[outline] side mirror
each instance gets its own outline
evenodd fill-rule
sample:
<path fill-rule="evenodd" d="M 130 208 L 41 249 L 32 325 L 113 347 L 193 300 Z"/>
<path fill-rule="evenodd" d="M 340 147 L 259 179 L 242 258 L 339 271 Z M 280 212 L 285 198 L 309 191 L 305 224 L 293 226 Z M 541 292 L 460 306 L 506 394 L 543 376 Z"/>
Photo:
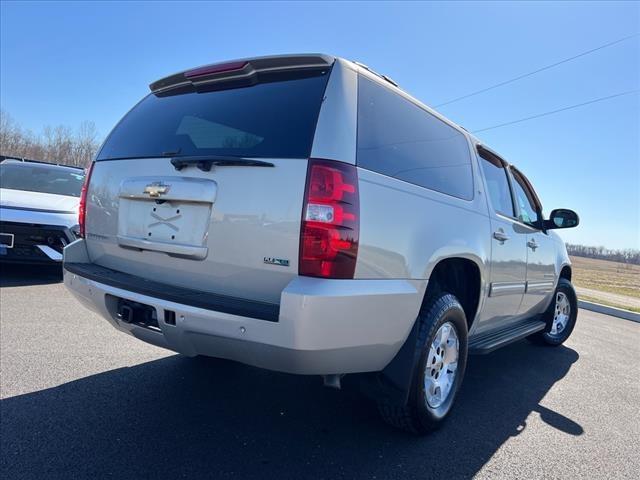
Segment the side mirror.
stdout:
<path fill-rule="evenodd" d="M 579 218 L 576 212 L 568 209 L 556 209 L 551 212 L 549 219 L 544 222 L 545 229 L 556 229 L 571 228 L 576 227 L 579 223 Z"/>

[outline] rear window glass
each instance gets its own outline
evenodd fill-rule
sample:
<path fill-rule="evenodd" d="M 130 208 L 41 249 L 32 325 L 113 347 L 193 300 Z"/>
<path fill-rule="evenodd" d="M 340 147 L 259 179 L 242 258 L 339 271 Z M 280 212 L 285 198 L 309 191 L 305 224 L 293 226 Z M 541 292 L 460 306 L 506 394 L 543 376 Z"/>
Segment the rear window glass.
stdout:
<path fill-rule="evenodd" d="M 139 157 L 174 156 L 227 155 L 247 157 L 282 158 L 307 158 L 310 152 L 317 120 L 329 73 L 317 73 L 307 77 L 260 84 L 248 87 L 197 93 L 195 92 L 166 96 L 149 95 L 128 113 L 112 132 L 99 153 L 97 160 Z"/>
<path fill-rule="evenodd" d="M 390 90 L 364 77 L 359 77 L 358 100 L 358 125 L 357 166 L 433 190 L 464 199 L 471 199 L 473 195 L 473 184 L 470 153 L 468 144 L 463 134 L 415 104 Z"/>
<path fill-rule="evenodd" d="M 24 164 L 18 164 L 2 163 L 0 166 L 0 188 L 53 194 L 77 197 L 79 198 L 84 179 L 84 171 L 79 169 L 76 171 L 66 168 L 57 168 L 53 167 Z"/>

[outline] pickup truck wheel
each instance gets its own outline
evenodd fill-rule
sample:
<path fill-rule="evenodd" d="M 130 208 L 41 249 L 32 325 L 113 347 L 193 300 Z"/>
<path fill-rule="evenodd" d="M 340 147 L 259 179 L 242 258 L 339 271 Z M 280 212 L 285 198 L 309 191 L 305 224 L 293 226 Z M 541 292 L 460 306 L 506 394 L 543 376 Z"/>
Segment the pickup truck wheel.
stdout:
<path fill-rule="evenodd" d="M 415 358 L 417 358 L 407 404 L 402 407 L 379 402 L 378 407 L 382 417 L 390 425 L 421 435 L 438 428 L 449 413 L 464 375 L 467 357 L 467 325 L 464 310 L 455 296 L 447 293 L 439 293 L 425 305 L 418 318 L 419 327 Z"/>
<path fill-rule="evenodd" d="M 534 343 L 552 346 L 558 346 L 565 342 L 571 334 L 575 326 L 577 318 L 577 296 L 571 282 L 565 278 L 561 278 L 559 282 L 552 301 L 544 316 L 547 326 L 545 330 L 527 338 Z"/>

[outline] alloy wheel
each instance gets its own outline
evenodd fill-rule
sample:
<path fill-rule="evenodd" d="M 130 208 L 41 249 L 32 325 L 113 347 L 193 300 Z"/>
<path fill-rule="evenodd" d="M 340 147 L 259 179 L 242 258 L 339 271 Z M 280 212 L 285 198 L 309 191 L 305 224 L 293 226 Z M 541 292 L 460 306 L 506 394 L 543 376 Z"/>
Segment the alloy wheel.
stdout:
<path fill-rule="evenodd" d="M 428 406 L 432 408 L 438 408 L 446 401 L 452 389 L 455 382 L 459 352 L 459 345 L 458 336 L 455 328 L 452 323 L 446 321 L 438 330 L 429 349 L 424 377 L 424 387 Z"/>

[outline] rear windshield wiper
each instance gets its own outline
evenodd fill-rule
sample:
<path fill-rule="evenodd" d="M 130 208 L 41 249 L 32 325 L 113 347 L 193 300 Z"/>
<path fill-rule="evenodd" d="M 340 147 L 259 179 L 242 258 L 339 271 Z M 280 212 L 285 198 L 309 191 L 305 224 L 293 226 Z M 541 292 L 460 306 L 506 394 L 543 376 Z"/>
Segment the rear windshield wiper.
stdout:
<path fill-rule="evenodd" d="M 210 171 L 213 166 L 241 166 L 264 167 L 274 167 L 275 165 L 269 162 L 241 157 L 231 156 L 225 156 L 210 155 L 206 156 L 193 156 L 175 157 L 170 160 L 175 169 L 179 171 L 188 166 L 194 165 L 199 169 L 203 171 Z"/>

